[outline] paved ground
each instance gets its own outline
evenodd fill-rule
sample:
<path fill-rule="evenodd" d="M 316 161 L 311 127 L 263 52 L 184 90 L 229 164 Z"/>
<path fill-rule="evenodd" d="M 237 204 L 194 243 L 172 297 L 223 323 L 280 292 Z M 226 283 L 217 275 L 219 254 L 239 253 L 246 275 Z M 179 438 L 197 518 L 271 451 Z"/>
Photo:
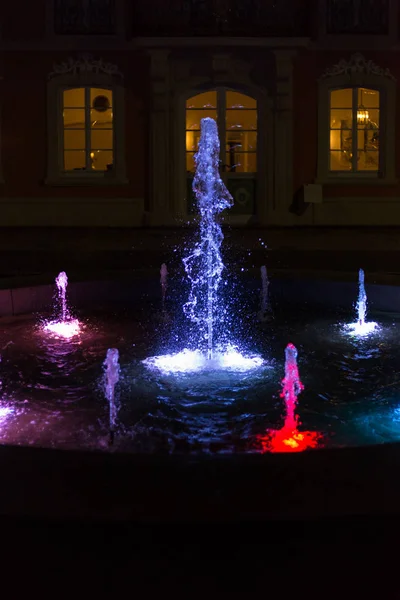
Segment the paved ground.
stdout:
<path fill-rule="evenodd" d="M 31 282 L 50 282 L 60 270 L 66 270 L 71 279 L 85 279 L 126 275 L 139 270 L 153 270 L 156 276 L 162 262 L 166 262 L 171 269 L 180 269 L 183 247 L 194 240 L 195 230 L 186 228 L 166 229 L 58 228 L 24 228 L 18 229 L 0 229 L 0 252 L 2 259 L 0 287 L 24 285 Z M 369 282 L 390 283 L 400 283 L 400 228 L 351 228 L 241 229 L 226 230 L 223 248 L 226 262 L 238 268 L 258 268 L 265 263 L 271 275 L 341 279 L 357 279 L 357 269 L 363 267 Z"/>

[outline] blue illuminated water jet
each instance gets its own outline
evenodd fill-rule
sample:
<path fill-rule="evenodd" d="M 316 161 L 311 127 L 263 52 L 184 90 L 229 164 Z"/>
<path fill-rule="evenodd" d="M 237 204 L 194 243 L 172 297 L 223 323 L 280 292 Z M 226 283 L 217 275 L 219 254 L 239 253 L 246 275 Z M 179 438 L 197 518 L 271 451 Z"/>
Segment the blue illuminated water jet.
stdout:
<path fill-rule="evenodd" d="M 186 272 L 191 283 L 191 289 L 188 302 L 184 306 L 184 312 L 190 319 L 198 325 L 201 340 L 199 345 L 206 346 L 207 357 L 210 361 L 213 356 L 217 321 L 216 312 L 218 305 L 218 291 L 224 266 L 220 251 L 223 235 L 221 227 L 217 220 L 218 215 L 225 209 L 233 206 L 233 199 L 224 184 L 219 174 L 219 163 L 220 145 L 216 121 L 211 118 L 202 118 L 201 123 L 201 133 L 198 151 L 195 156 L 196 171 L 193 183 L 193 189 L 196 199 L 200 217 L 199 239 L 188 256 L 183 260 Z"/>
<path fill-rule="evenodd" d="M 366 322 L 367 306 L 367 297 L 365 289 L 365 282 L 364 269 L 359 269 L 359 286 L 358 299 L 356 304 L 357 316 L 357 321 L 346 326 L 351 335 L 361 336 L 365 336 L 379 329 L 377 323 L 373 322 Z"/>
<path fill-rule="evenodd" d="M 226 328 L 228 310 L 219 295 L 219 291 L 224 267 L 221 255 L 221 248 L 223 233 L 218 219 L 222 212 L 233 205 L 233 199 L 223 182 L 219 173 L 220 145 L 216 121 L 211 118 L 202 118 L 201 123 L 201 132 L 198 150 L 195 156 L 196 170 L 193 185 L 199 216 L 199 226 L 196 243 L 183 260 L 184 266 L 191 285 L 188 301 L 183 306 L 184 314 L 197 326 L 196 350 L 184 348 L 181 352 L 148 358 L 144 362 L 147 366 L 169 374 L 208 370 L 224 370 L 247 371 L 261 366 L 264 362 L 260 356 L 244 356 L 228 338 Z"/>

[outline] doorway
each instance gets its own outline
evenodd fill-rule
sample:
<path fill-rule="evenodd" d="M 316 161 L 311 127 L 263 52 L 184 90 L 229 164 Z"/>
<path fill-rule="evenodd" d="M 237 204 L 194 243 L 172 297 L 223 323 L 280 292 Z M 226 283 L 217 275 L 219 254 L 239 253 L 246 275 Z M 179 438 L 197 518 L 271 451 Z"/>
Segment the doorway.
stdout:
<path fill-rule="evenodd" d="M 200 122 L 202 118 L 210 117 L 216 120 L 218 127 L 220 142 L 220 171 L 221 177 L 233 197 L 234 206 L 227 212 L 231 215 L 254 215 L 256 210 L 257 156 L 257 101 L 248 95 L 224 88 L 219 88 L 195 95 L 186 101 L 186 170 L 187 208 L 188 214 L 195 214 L 195 201 L 192 190 L 192 183 L 195 170 L 194 156 L 197 150 L 200 134 Z"/>

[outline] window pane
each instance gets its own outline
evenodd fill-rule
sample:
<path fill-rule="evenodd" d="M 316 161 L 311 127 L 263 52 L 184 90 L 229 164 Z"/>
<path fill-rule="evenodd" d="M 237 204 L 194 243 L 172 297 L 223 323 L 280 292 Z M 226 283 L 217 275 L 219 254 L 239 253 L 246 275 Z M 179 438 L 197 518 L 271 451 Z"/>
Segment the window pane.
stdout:
<path fill-rule="evenodd" d="M 367 108 L 374 108 L 379 109 L 379 98 L 380 96 L 379 91 L 365 88 L 359 88 L 357 91 L 358 101 L 358 105 L 362 105 Z"/>
<path fill-rule="evenodd" d="M 357 144 L 358 149 L 364 150 L 368 149 L 373 150 L 377 150 L 379 147 L 379 130 L 373 129 L 368 129 L 364 128 L 362 129 L 358 129 L 357 137 L 358 145 Z"/>
<path fill-rule="evenodd" d="M 352 129 L 352 121 L 353 117 L 351 109 L 332 109 L 330 116 L 330 124 L 331 128 L 340 129 Z"/>
<path fill-rule="evenodd" d="M 370 127 L 379 128 L 379 109 L 368 109 L 365 107 L 359 107 L 357 113 L 357 120 L 359 125 L 365 125 Z"/>
<path fill-rule="evenodd" d="M 66 109 L 63 111 L 64 127 L 67 128 L 85 128 L 85 111 L 82 109 Z"/>
<path fill-rule="evenodd" d="M 64 150 L 75 149 L 85 149 L 85 130 L 71 129 L 69 130 L 64 130 Z"/>
<path fill-rule="evenodd" d="M 200 130 L 200 120 L 203 118 L 209 117 L 217 120 L 217 114 L 216 110 L 186 110 L 186 130 Z"/>
<path fill-rule="evenodd" d="M 332 150 L 330 152 L 330 171 L 352 171 L 351 155 L 345 152 Z"/>
<path fill-rule="evenodd" d="M 197 151 L 198 147 L 198 143 L 200 138 L 200 132 L 198 131 L 186 131 L 186 150 L 189 151 Z"/>
<path fill-rule="evenodd" d="M 91 149 L 113 149 L 113 130 L 102 130 L 96 131 L 92 130 L 91 135 Z"/>
<path fill-rule="evenodd" d="M 353 104 L 352 99 L 352 92 L 353 92 L 352 88 L 343 88 L 345 89 L 333 90 L 331 92 L 330 104 L 331 108 L 347 108 L 351 109 Z"/>
<path fill-rule="evenodd" d="M 257 130 L 257 110 L 248 110 L 242 109 L 240 110 L 230 110 L 226 112 L 226 130 L 236 130 L 240 129 L 247 130 Z"/>
<path fill-rule="evenodd" d="M 357 168 L 361 171 L 367 170 L 368 171 L 378 171 L 379 167 L 379 151 L 367 151 L 365 152 L 360 152 Z"/>
<path fill-rule="evenodd" d="M 227 146 L 231 146 L 233 144 L 237 147 L 237 151 L 255 151 L 257 148 L 257 132 L 229 131 L 226 136 L 227 142 Z"/>
<path fill-rule="evenodd" d="M 64 108 L 71 108 L 75 107 L 80 108 L 85 108 L 85 88 L 73 88 L 64 90 L 63 95 L 63 104 Z"/>
<path fill-rule="evenodd" d="M 230 91 L 226 91 L 226 108 L 229 109 L 243 108 L 252 109 L 256 109 L 257 104 L 255 99 L 246 95 L 236 92 Z"/>
<path fill-rule="evenodd" d="M 112 91 L 108 89 L 100 88 L 90 88 L 90 106 L 97 110 L 99 112 L 103 112 L 104 108 L 105 109 L 111 108 L 113 104 Z"/>
<path fill-rule="evenodd" d="M 101 171 L 108 171 L 112 170 L 113 162 L 113 152 L 108 150 L 95 150 L 90 153 L 91 165 L 92 170 Z"/>
<path fill-rule="evenodd" d="M 86 166 L 86 157 L 84 151 L 64 151 L 64 169 L 67 171 L 80 170 L 84 170 Z"/>
<path fill-rule="evenodd" d="M 200 94 L 188 99 L 186 103 L 186 109 L 199 109 L 212 108 L 216 109 L 217 105 L 217 95 L 216 91 L 211 91 Z"/>
<path fill-rule="evenodd" d="M 245 153 L 238 153 L 233 150 L 226 153 L 226 171 L 231 172 L 240 172 L 255 173 L 257 170 L 257 156 L 255 152 Z"/>
<path fill-rule="evenodd" d="M 91 109 L 90 113 L 91 123 L 92 128 L 103 128 L 101 127 L 111 128 L 113 125 L 113 113 L 111 109 L 109 109 L 103 112 L 99 112 L 94 109 Z"/>

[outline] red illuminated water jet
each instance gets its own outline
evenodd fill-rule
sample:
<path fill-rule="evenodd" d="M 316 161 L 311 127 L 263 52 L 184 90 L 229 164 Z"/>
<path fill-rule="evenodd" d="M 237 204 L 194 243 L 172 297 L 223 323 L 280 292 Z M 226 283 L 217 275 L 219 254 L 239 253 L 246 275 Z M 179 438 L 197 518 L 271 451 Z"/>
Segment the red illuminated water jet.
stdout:
<path fill-rule="evenodd" d="M 295 412 L 298 394 L 305 389 L 300 379 L 297 364 L 297 348 L 291 343 L 285 348 L 285 376 L 282 382 L 282 391 L 280 395 L 284 400 L 286 412 L 284 419 L 284 426 L 279 430 L 268 430 L 265 434 L 257 436 L 257 441 L 261 446 L 263 452 L 298 452 L 317 447 L 322 437 L 321 433 L 310 431 L 300 431 L 298 428 L 301 424 Z"/>

